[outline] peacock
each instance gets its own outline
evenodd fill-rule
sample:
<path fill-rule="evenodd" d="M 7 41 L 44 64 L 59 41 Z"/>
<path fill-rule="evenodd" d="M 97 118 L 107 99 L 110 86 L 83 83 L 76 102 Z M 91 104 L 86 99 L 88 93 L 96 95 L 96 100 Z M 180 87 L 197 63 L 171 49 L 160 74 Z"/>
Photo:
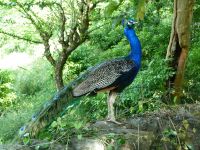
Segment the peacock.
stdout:
<path fill-rule="evenodd" d="M 69 102 L 74 100 L 84 95 L 89 95 L 87 94 L 93 95 L 99 92 L 108 91 L 109 93 L 107 101 L 108 109 L 107 121 L 113 122 L 119 124 L 121 123 L 116 120 L 114 112 L 114 107 L 113 105 L 117 97 L 118 93 L 122 92 L 126 87 L 132 83 L 138 72 L 141 66 L 141 60 L 142 56 L 141 45 L 139 40 L 135 32 L 134 27 L 137 22 L 133 19 L 129 19 L 124 29 L 124 33 L 128 40 L 130 44 L 131 50 L 128 56 L 124 57 L 118 58 L 104 62 L 93 67 L 87 70 L 85 74 L 81 75 L 78 79 L 72 82 L 66 86 L 61 90 L 48 102 L 44 105 L 38 113 L 33 116 L 29 123 L 24 126 L 20 129 L 20 137 L 27 136 L 33 136 L 37 134 L 37 132 L 48 124 L 54 120 L 61 111 L 64 111 L 69 104 Z"/>
<path fill-rule="evenodd" d="M 108 108 L 108 112 L 107 121 L 113 122 L 119 124 L 116 120 L 114 113 L 114 109 L 113 105 L 118 94 L 116 93 L 119 93 L 123 91 L 127 86 L 131 84 L 138 72 L 140 68 L 141 64 L 141 58 L 142 54 L 141 49 L 141 45 L 139 40 L 134 30 L 134 26 L 136 22 L 132 19 L 130 19 L 127 23 L 127 25 L 124 30 L 124 33 L 127 38 L 129 42 L 131 47 L 131 51 L 129 55 L 126 57 L 118 58 L 108 61 L 102 63 L 98 65 L 93 67 L 87 76 L 87 78 L 82 82 L 75 87 L 72 92 L 74 97 L 81 96 L 85 95 L 89 93 L 94 94 L 103 91 L 108 91 L 109 93 L 108 99 L 107 102 Z"/>

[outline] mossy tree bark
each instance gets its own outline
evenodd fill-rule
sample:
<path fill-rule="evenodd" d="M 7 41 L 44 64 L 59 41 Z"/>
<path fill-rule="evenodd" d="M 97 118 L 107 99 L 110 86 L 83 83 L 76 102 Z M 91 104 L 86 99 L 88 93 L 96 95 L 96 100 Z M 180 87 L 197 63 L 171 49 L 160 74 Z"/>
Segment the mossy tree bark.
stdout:
<path fill-rule="evenodd" d="M 174 92 L 169 94 L 178 99 L 177 103 L 179 103 L 180 97 L 181 97 L 183 92 L 182 88 L 184 76 L 185 67 L 186 61 L 188 54 L 189 49 L 190 33 L 190 26 L 192 19 L 194 0 L 174 0 L 174 16 L 172 25 L 170 41 L 168 46 L 167 51 L 166 59 L 170 59 L 170 67 L 172 67 L 175 72 L 173 76 L 168 79 L 167 84 L 168 88 L 174 88 Z"/>

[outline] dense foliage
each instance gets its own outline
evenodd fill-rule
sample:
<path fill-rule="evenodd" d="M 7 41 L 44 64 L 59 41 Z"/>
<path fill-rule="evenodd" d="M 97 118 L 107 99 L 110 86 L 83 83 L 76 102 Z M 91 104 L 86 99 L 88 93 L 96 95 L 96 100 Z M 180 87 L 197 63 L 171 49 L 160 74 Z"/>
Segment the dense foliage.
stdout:
<path fill-rule="evenodd" d="M 123 27 L 120 22 L 123 17 L 116 17 L 125 12 L 126 18 L 137 16 L 141 19 L 135 28 L 138 36 L 141 41 L 143 53 L 142 67 L 137 77 L 134 81 L 119 97 L 116 104 L 117 117 L 124 119 L 133 114 L 156 110 L 166 105 L 166 102 L 170 100 L 167 94 L 165 82 L 174 72 L 169 68 L 165 59 L 166 51 L 169 40 L 171 27 L 173 4 L 167 0 L 163 1 L 150 1 L 147 5 L 135 2 L 127 1 L 123 3 L 110 3 L 103 12 L 99 11 L 92 14 L 94 21 L 91 27 L 94 31 L 90 33 L 88 39 L 75 50 L 71 53 L 63 71 L 65 85 L 75 79 L 88 68 L 105 60 L 127 55 L 129 51 L 129 45 L 123 34 Z M 42 57 L 36 59 L 24 68 L 19 67 L 16 69 L 9 71 L 0 70 L 0 142 L 8 142 L 22 125 L 54 94 L 56 90 L 55 86 L 53 70 L 52 66 Z M 99 119 L 103 119 L 107 113 L 106 100 L 106 94 L 102 93 L 94 97 L 85 97 L 75 103 L 69 105 L 63 115 L 55 120 L 46 130 L 41 132 L 39 136 L 42 139 L 58 139 L 62 142 L 66 142 L 75 132 L 80 138 L 87 128 L 84 128 L 88 122 L 91 122 Z M 185 102 L 192 103 L 199 101 L 200 83 L 199 51 L 200 43 L 196 38 L 200 37 L 200 28 L 194 28 L 192 33 L 191 48 L 186 69 L 184 88 L 185 93 L 183 98 Z M 34 54 L 33 44 L 17 39 L 11 39 L 8 35 L 2 35 L 0 50 L 2 52 L 2 58 L 8 55 L 14 51 L 27 53 L 30 55 Z M 2 20 L 2 15 L 10 15 L 5 22 L 13 21 L 13 16 L 22 17 L 4 6 L 0 20 Z M 142 9 L 144 6 L 146 10 L 144 14 L 140 13 L 131 8 L 138 8 Z M 196 7 L 194 17 L 198 16 L 199 7 Z M 26 36 L 32 36 L 37 39 L 38 37 L 32 33 Z M 25 34 L 29 27 L 23 26 Z M 200 22 L 194 20 L 193 25 Z M 18 33 L 17 29 L 12 29 L 15 33 Z M 4 26 L 0 23 L 0 30 Z M 57 56 L 57 53 L 54 51 L 53 55 Z M 10 27 L 6 29 L 11 31 Z M 99 28 L 95 29 L 96 25 Z M 57 39 L 52 38 L 52 41 Z"/>
<path fill-rule="evenodd" d="M 16 98 L 15 94 L 13 90 L 13 83 L 11 75 L 9 71 L 0 70 L 0 116 L 5 110 L 5 109 L 12 105 L 12 102 L 13 104 L 15 98 Z"/>

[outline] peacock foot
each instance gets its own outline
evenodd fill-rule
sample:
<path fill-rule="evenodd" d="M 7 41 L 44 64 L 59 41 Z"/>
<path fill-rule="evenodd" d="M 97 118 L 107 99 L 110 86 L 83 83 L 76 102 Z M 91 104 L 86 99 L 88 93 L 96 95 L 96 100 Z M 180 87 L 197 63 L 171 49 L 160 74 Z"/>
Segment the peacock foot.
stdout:
<path fill-rule="evenodd" d="M 124 124 L 115 120 L 117 119 L 111 118 L 107 118 L 106 122 L 107 120 L 107 122 L 111 122 L 119 125 Z"/>

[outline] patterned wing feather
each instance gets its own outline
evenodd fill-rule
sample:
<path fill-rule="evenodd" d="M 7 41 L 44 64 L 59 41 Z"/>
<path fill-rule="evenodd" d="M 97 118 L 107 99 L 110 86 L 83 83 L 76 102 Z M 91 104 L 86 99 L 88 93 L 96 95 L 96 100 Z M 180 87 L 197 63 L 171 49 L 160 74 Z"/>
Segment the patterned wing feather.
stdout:
<path fill-rule="evenodd" d="M 120 59 L 116 59 L 109 61 L 103 63 L 92 68 L 86 79 L 84 81 L 74 88 L 73 93 L 74 96 L 80 96 L 89 93 L 93 91 L 97 91 L 105 88 L 110 86 L 112 84 L 125 72 L 127 72 L 131 70 L 134 66 L 134 65 L 133 61 L 122 58 Z"/>

